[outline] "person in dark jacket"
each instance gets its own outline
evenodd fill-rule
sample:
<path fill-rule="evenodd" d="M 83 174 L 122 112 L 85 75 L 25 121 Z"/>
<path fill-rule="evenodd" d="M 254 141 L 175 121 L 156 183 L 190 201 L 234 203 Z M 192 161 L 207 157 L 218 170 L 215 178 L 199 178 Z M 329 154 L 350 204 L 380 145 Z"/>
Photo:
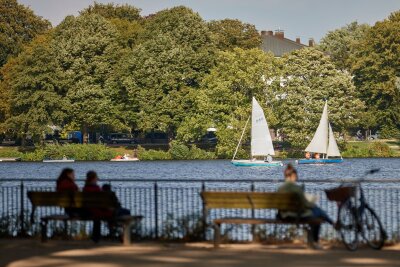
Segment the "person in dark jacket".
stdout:
<path fill-rule="evenodd" d="M 73 169 L 69 168 L 64 168 L 66 169 L 63 169 L 58 178 L 56 184 L 56 191 L 59 192 L 77 192 L 80 190 L 79 189 L 75 182 L 75 174 Z M 68 216 L 73 217 L 78 217 L 82 215 L 85 213 L 83 209 L 77 208 L 65 208 L 65 211 Z"/>
<path fill-rule="evenodd" d="M 63 169 L 57 180 L 56 184 L 56 188 L 57 192 L 63 192 L 70 191 L 75 192 L 79 191 L 79 189 L 75 182 L 75 174 L 73 169 L 69 168 L 64 168 L 66 169 Z"/>
<path fill-rule="evenodd" d="M 110 210 L 97 208 L 91 208 L 87 210 L 90 216 L 94 218 L 98 218 L 100 219 L 97 219 L 93 220 L 93 225 L 92 240 L 97 243 L 100 239 L 101 233 L 101 222 L 100 218 L 109 218 L 111 219 L 114 213 Z M 83 190 L 83 192 L 100 192 L 102 191 L 100 187 L 97 183 L 98 181 L 98 177 L 96 172 L 94 171 L 90 171 L 88 172 L 87 172 L 85 184 Z"/>

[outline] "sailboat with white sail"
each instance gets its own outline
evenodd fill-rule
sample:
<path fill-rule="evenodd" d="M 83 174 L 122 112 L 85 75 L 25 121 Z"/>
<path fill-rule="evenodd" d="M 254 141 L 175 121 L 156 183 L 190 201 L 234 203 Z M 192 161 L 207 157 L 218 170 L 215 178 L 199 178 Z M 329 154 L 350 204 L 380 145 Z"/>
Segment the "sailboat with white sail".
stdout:
<path fill-rule="evenodd" d="M 242 132 L 239 142 L 237 146 L 232 160 L 232 164 L 236 166 L 262 166 L 264 167 L 281 166 L 283 165 L 281 161 L 273 161 L 272 157 L 275 153 L 273 146 L 272 139 L 269 130 L 268 126 L 263 110 L 255 98 L 253 96 L 252 103 L 252 112 L 251 117 L 252 121 L 251 130 L 251 159 L 247 160 L 235 160 L 235 157 L 239 148 L 249 120 L 247 121 L 245 126 Z M 265 157 L 265 160 L 257 160 L 256 157 L 261 157 L 259 156 Z"/>
<path fill-rule="evenodd" d="M 339 163 L 343 162 L 343 158 L 342 158 L 334 136 L 332 128 L 329 122 L 328 115 L 328 105 L 326 100 L 320 122 L 318 127 L 315 133 L 313 138 L 305 150 L 306 152 L 311 153 L 317 154 L 322 154 L 322 158 L 313 158 L 301 159 L 296 162 L 299 164 L 314 164 L 335 163 Z"/>

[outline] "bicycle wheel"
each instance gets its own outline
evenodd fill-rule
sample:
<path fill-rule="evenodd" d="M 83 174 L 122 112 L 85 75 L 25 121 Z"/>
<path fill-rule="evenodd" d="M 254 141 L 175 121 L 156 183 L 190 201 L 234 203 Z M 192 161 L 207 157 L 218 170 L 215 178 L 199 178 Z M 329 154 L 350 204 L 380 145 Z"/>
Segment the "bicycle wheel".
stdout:
<path fill-rule="evenodd" d="M 338 215 L 338 219 L 340 226 L 340 234 L 343 242 L 347 249 L 353 251 L 358 248 L 358 234 L 357 219 L 354 211 L 355 209 L 354 201 L 350 199 L 341 204 L 339 208 Z"/>
<path fill-rule="evenodd" d="M 368 205 L 360 212 L 361 228 L 363 237 L 366 241 L 369 246 L 374 249 L 381 249 L 383 246 L 386 238 L 386 234 L 383 228 L 382 224 L 379 219 L 375 212 Z"/>

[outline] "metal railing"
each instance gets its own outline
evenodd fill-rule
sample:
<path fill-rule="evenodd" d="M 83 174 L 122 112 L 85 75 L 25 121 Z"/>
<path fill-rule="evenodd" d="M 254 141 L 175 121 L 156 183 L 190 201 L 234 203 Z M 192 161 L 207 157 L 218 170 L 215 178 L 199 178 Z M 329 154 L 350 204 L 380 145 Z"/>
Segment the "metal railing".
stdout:
<path fill-rule="evenodd" d="M 271 192 L 276 191 L 282 181 L 273 179 L 253 180 L 219 180 L 209 179 L 188 181 L 184 179 L 176 180 L 162 179 L 156 180 L 134 179 L 117 179 L 109 180 L 103 179 L 99 184 L 110 183 L 113 191 L 115 191 L 123 207 L 130 209 L 133 215 L 141 215 L 145 217 L 135 230 L 136 236 L 140 238 L 155 239 L 212 239 L 213 230 L 210 226 L 214 218 L 232 216 L 266 218 L 275 216 L 276 210 L 243 210 L 225 209 L 211 210 L 205 219 L 201 216 L 203 208 L 200 193 L 204 191 L 242 191 Z M 55 179 L 0 179 L 0 232 L 7 232 L 11 235 L 26 234 L 32 234 L 38 231 L 38 223 L 41 216 L 57 213 L 63 213 L 63 210 L 55 208 L 39 208 L 35 214 L 35 223 L 30 225 L 29 218 L 32 206 L 27 198 L 27 191 L 53 191 L 55 186 Z M 381 219 L 388 234 L 389 239 L 399 241 L 400 227 L 400 179 L 388 179 L 374 180 L 370 179 L 363 182 L 366 198 Z M 249 225 L 225 226 L 223 230 L 231 240 L 243 241 L 271 237 L 282 239 L 290 238 L 294 234 L 302 234 L 291 226 L 262 225 L 257 228 L 254 235 Z M 336 203 L 328 201 L 323 190 L 337 186 L 345 180 L 321 180 L 306 180 L 299 182 L 304 184 L 306 192 L 319 197 L 318 205 L 328 212 L 332 218 L 336 220 L 337 208 Z M 338 237 L 335 231 L 329 225 L 324 225 L 322 229 L 322 237 L 328 239 L 334 239 Z M 75 225 L 76 232 L 85 233 L 89 235 L 91 224 L 82 222 Z M 78 180 L 77 184 L 82 188 L 83 180 Z M 104 234 L 108 227 L 103 227 Z"/>

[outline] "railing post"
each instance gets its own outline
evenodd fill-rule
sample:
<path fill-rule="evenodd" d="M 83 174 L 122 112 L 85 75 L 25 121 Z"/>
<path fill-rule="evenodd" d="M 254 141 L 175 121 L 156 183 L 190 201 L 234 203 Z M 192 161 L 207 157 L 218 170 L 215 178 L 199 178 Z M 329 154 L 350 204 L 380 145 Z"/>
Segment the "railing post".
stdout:
<path fill-rule="evenodd" d="M 158 239 L 158 185 L 156 181 L 154 184 L 154 209 L 155 227 L 155 238 Z"/>
<path fill-rule="evenodd" d="M 253 223 L 251 226 L 251 231 L 253 239 L 254 240 L 255 231 L 255 227 L 256 227 Z M 253 181 L 251 184 L 251 192 L 254 192 L 255 190 L 255 186 Z M 255 211 L 253 208 L 251 211 L 251 216 L 253 220 L 255 217 Z"/>
<path fill-rule="evenodd" d="M 206 223 L 207 217 L 207 213 L 204 201 L 203 202 L 203 198 L 202 201 L 202 220 L 203 236 L 203 240 L 206 240 L 206 234 L 207 228 Z M 201 192 L 205 192 L 205 183 L 203 180 L 201 188 Z"/>
<path fill-rule="evenodd" d="M 21 236 L 25 236 L 24 218 L 24 206 L 25 208 L 24 201 L 24 185 L 22 180 L 21 179 L 20 190 L 20 234 Z"/>

